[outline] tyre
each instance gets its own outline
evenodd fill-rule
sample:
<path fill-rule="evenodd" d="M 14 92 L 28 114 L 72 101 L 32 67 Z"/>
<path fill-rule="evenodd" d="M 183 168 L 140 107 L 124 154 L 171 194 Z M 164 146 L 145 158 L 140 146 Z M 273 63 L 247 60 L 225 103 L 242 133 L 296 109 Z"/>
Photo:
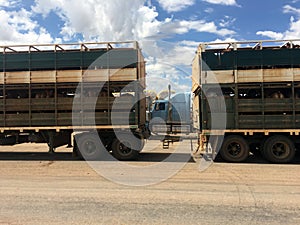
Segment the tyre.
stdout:
<path fill-rule="evenodd" d="M 86 160 L 97 160 L 101 159 L 101 155 L 104 155 L 100 152 L 104 151 L 104 149 L 102 149 L 103 144 L 102 146 L 99 136 L 97 134 L 89 133 L 85 133 L 77 136 L 76 139 L 77 150 L 79 151 L 81 156 Z"/>
<path fill-rule="evenodd" d="M 138 158 L 139 152 L 143 147 L 144 145 L 144 140 L 139 138 L 132 135 L 128 135 L 124 134 L 126 135 L 118 135 L 114 140 L 112 146 L 112 153 L 115 158 L 119 160 L 135 160 Z"/>
<path fill-rule="evenodd" d="M 276 135 L 271 137 L 266 140 L 263 149 L 263 156 L 269 161 L 273 163 L 287 163 L 292 161 L 295 156 L 295 148 L 294 144 L 288 137 L 281 135 Z"/>
<path fill-rule="evenodd" d="M 249 146 L 245 139 L 243 137 L 236 135 L 233 135 L 225 137 L 224 141 L 220 150 L 220 154 L 222 158 L 226 161 L 231 162 L 240 162 L 244 161 L 248 158 L 249 154 Z"/>
<path fill-rule="evenodd" d="M 16 136 L 8 136 L 6 137 L 1 137 L 0 140 L 0 145 L 15 145 L 16 143 Z"/>

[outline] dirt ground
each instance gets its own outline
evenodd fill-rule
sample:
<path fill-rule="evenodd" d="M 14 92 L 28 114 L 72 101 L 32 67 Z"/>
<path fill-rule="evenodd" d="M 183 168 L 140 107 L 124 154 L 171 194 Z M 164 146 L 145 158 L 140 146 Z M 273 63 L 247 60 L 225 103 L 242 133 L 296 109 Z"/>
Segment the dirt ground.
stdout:
<path fill-rule="evenodd" d="M 201 165 L 190 160 L 186 162 L 188 158 L 186 153 L 176 152 L 176 148 L 188 148 L 187 144 L 179 146 L 175 144 L 168 150 L 162 150 L 160 143 L 152 141 L 147 143 L 138 162 L 124 162 L 129 166 L 124 169 L 120 165 L 103 162 L 90 163 L 72 158 L 71 150 L 64 147 L 59 148 L 55 154 L 48 154 L 46 145 L 40 144 L 25 144 L 0 148 L 0 224 L 264 224 L 300 224 L 300 166 L 299 153 L 294 163 L 283 165 L 269 164 L 259 157 L 253 155 L 246 163 L 234 164 L 226 163 L 219 161 L 214 163 L 204 171 L 200 171 Z M 165 160 L 171 153 L 180 155 L 174 160 Z M 108 170 L 112 173 L 105 173 L 99 169 Z"/>

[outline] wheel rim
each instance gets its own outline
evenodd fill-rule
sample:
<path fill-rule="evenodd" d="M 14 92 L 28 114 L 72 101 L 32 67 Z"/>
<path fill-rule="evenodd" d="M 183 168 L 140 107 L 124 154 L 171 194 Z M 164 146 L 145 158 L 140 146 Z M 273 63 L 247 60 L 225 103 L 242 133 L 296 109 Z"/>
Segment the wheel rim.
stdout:
<path fill-rule="evenodd" d="M 84 147 L 86 154 L 91 155 L 95 153 L 97 148 L 96 144 L 92 141 L 86 141 L 84 145 Z"/>
<path fill-rule="evenodd" d="M 123 155 L 129 155 L 131 152 L 132 151 L 130 143 L 126 142 L 123 142 L 119 144 L 119 149 L 118 147 L 119 152 Z"/>
<path fill-rule="evenodd" d="M 282 142 L 277 142 L 279 143 L 275 143 L 272 147 L 271 150 L 272 154 L 278 158 L 286 158 L 288 155 L 290 151 L 290 149 L 288 145 L 286 143 Z"/>
<path fill-rule="evenodd" d="M 228 143 L 227 150 L 227 151 L 231 156 L 236 157 L 240 155 L 242 151 L 242 149 L 241 145 L 237 142 L 233 142 L 229 144 Z"/>

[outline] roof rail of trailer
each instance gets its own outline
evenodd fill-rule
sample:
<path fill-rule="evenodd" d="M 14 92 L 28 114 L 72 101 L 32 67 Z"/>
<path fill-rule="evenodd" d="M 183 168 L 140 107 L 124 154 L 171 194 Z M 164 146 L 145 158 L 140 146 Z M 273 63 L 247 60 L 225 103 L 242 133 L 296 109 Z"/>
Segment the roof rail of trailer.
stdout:
<path fill-rule="evenodd" d="M 243 41 L 239 41 L 225 42 L 227 41 L 221 42 L 204 42 L 199 44 L 198 48 L 198 52 L 204 52 L 208 50 L 222 50 L 226 51 L 233 50 L 246 49 L 261 50 L 267 48 L 300 48 L 300 39 L 291 39 L 289 40 L 257 40 Z"/>
<path fill-rule="evenodd" d="M 100 49 L 106 49 L 108 50 L 116 48 L 118 49 L 123 48 L 127 48 L 139 49 L 139 45 L 137 41 L 126 41 L 122 42 L 94 42 L 76 43 L 54 44 L 40 44 L 18 45 L 0 45 L 0 50 L 3 54 L 8 53 L 29 52 L 27 53 L 33 52 L 48 51 L 52 51 L 56 52 L 61 51 L 90 51 Z"/>

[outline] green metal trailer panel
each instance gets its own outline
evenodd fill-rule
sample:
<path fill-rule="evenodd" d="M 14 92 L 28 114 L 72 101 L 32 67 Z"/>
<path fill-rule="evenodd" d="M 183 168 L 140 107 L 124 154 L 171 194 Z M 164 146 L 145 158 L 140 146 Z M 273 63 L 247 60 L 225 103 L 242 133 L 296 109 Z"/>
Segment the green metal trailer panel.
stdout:
<path fill-rule="evenodd" d="M 106 50 L 100 49 L 102 50 L 82 51 L 64 51 L 50 52 L 46 51 L 44 52 L 31 52 L 25 53 L 21 52 L 15 53 L 16 52 L 3 53 L 1 54 L 0 61 L 1 68 L 0 72 L 17 71 L 51 70 L 72 69 L 87 69 L 95 61 L 94 65 L 98 68 L 132 68 L 137 66 L 138 60 L 138 54 L 137 50 L 133 49 L 122 49 L 120 50 L 116 49 Z"/>
<path fill-rule="evenodd" d="M 201 123 L 203 130 L 211 129 L 211 120 L 217 117 L 211 118 L 212 114 L 215 116 L 219 113 L 221 114 L 226 112 L 227 125 L 223 128 L 230 129 L 286 129 L 291 128 L 296 129 L 300 129 L 300 123 L 299 119 L 300 115 L 300 103 L 298 82 L 294 84 L 280 83 L 264 83 L 256 88 L 256 90 L 263 94 L 256 95 L 249 94 L 245 94 L 245 89 L 246 87 L 244 83 L 233 84 L 231 88 L 233 91 L 228 97 L 228 92 L 226 92 L 229 86 L 220 84 L 224 96 L 214 97 L 216 96 L 208 97 L 203 92 L 201 95 Z M 211 85 L 207 84 L 202 86 L 203 90 L 209 90 Z M 249 90 L 253 90 L 254 85 L 248 86 Z M 222 107 L 222 102 L 224 103 L 225 107 Z M 283 95 L 278 95 L 279 92 Z M 217 128 L 222 129 L 221 126 Z"/>
<path fill-rule="evenodd" d="M 55 126 L 66 126 L 70 127 L 77 126 L 81 127 L 85 126 L 89 126 L 110 125 L 111 123 L 111 116 L 109 112 L 87 112 L 80 115 L 77 120 L 72 121 L 72 116 L 76 116 L 76 114 L 72 114 L 72 112 L 66 113 L 57 113 L 59 114 L 51 113 L 30 113 L 32 114 L 26 113 L 10 114 L 5 114 L 7 115 L 0 114 L 0 119 L 1 119 L 0 123 L 1 127 L 33 127 L 31 128 L 37 127 L 48 126 L 46 127 Z M 135 125 L 136 123 L 136 116 L 133 112 L 129 114 L 129 124 L 128 124 L 128 120 L 124 121 L 123 112 L 118 114 L 114 114 L 114 117 L 118 117 L 122 123 L 114 124 L 115 126 L 122 125 Z"/>
<path fill-rule="evenodd" d="M 4 62 L 3 58 L 4 58 L 3 54 L 0 54 L 0 71 L 3 71 L 4 67 Z"/>
<path fill-rule="evenodd" d="M 78 52 L 78 51 L 76 52 L 57 52 L 55 55 L 56 58 L 55 59 L 51 59 L 55 62 L 55 65 L 57 69 L 72 68 L 81 68 L 83 64 L 83 60 L 84 56 L 83 57 L 82 52 Z M 101 55 L 103 54 L 98 54 Z"/>
<path fill-rule="evenodd" d="M 288 49 L 267 49 L 255 50 L 251 49 L 231 50 L 218 49 L 208 50 L 202 53 L 202 59 L 205 63 L 203 67 L 203 71 L 212 70 L 228 70 L 256 68 L 275 68 L 273 67 L 282 68 L 289 68 L 300 67 L 300 48 Z"/>
<path fill-rule="evenodd" d="M 133 124 L 140 124 L 140 114 L 144 112 L 140 107 L 138 100 L 143 89 L 138 81 L 129 83 L 127 82 L 110 82 L 107 84 L 103 84 L 103 89 L 97 96 L 97 91 L 99 92 L 99 86 L 94 83 L 78 83 L 59 85 L 55 83 L 45 85 L 41 84 L 37 85 L 4 85 L 0 92 L 6 93 L 5 97 L 0 98 L 0 115 L 2 115 L 0 123 L 2 127 L 19 126 L 48 126 L 57 125 L 72 126 L 72 112 L 78 117 L 77 126 L 83 126 L 95 124 L 100 125 L 107 125 L 111 124 L 111 116 L 112 110 L 116 125 L 122 125 L 125 123 Z M 120 94 L 130 92 L 129 97 L 109 96 L 112 91 Z M 81 94 L 75 98 L 76 89 Z M 91 93 L 90 89 L 95 96 L 87 96 Z M 124 118 L 128 112 L 129 118 Z M 126 90 L 122 90 L 124 86 L 127 86 Z M 52 94 L 47 97 L 46 93 Z M 80 115 L 75 113 L 80 111 Z M 80 92 L 82 90 L 85 92 Z"/>

